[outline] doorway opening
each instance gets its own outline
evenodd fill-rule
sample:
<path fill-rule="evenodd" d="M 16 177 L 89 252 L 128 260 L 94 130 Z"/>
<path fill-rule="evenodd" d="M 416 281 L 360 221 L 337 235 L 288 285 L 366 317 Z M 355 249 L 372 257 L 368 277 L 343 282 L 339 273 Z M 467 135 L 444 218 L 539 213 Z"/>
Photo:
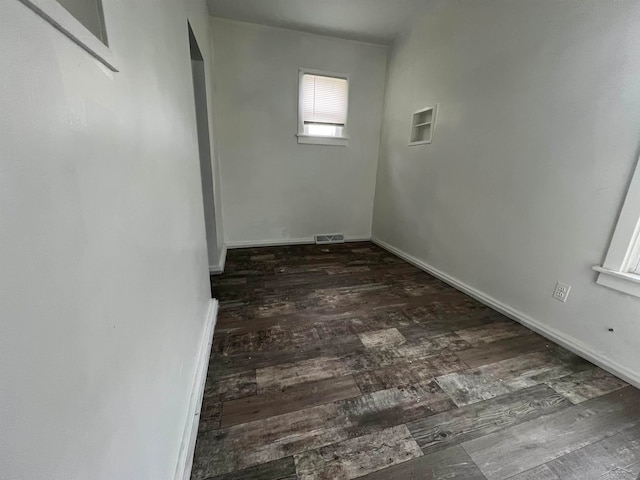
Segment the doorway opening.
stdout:
<path fill-rule="evenodd" d="M 202 189 L 209 266 L 217 264 L 218 260 L 215 202 L 213 180 L 213 171 L 211 157 L 211 142 L 210 138 L 208 106 L 206 88 L 205 62 L 190 24 L 188 29 L 194 92 L 194 98 L 196 118 Z"/>

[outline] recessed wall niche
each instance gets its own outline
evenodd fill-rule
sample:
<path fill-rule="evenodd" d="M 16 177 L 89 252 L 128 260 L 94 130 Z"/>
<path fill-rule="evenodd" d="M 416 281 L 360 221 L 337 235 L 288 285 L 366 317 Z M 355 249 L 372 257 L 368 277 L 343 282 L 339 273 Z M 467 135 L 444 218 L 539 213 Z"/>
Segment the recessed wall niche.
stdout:
<path fill-rule="evenodd" d="M 435 124 L 437 105 L 434 105 L 417 111 L 412 114 L 411 130 L 409 146 L 428 144 L 432 143 L 433 133 Z"/>

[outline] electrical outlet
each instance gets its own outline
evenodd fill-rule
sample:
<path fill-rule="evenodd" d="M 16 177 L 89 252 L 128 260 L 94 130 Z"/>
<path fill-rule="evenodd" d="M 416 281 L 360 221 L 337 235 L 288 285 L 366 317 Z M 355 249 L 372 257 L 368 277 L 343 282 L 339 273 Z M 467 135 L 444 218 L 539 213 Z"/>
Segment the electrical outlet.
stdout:
<path fill-rule="evenodd" d="M 567 301 L 571 288 L 572 287 L 568 285 L 560 282 L 558 282 L 556 286 L 553 294 L 553 298 L 564 303 Z"/>
<path fill-rule="evenodd" d="M 289 236 L 287 229 L 282 229 L 281 234 L 283 239 L 284 238 L 288 238 Z"/>

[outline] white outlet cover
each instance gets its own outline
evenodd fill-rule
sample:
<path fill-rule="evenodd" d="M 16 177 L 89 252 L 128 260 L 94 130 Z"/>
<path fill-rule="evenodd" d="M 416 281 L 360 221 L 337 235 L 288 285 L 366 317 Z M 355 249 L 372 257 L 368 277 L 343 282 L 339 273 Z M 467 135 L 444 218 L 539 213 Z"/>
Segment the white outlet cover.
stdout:
<path fill-rule="evenodd" d="M 568 297 L 572 287 L 568 285 L 561 282 L 557 282 L 553 295 L 553 298 L 561 302 L 566 303 Z"/>

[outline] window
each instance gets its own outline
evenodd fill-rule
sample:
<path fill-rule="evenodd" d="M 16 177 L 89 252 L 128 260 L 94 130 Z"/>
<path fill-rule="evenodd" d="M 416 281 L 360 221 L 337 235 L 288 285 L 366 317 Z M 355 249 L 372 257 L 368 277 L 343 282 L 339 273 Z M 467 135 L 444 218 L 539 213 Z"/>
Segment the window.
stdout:
<path fill-rule="evenodd" d="M 432 143 L 432 139 L 435 121 L 436 111 L 436 106 L 434 106 L 425 108 L 413 113 L 412 118 L 409 146 L 412 146 Z"/>
<path fill-rule="evenodd" d="M 640 169 L 637 165 L 622 209 L 603 265 L 593 267 L 598 273 L 597 283 L 601 285 L 621 291 L 628 294 L 640 297 Z"/>
<path fill-rule="evenodd" d="M 113 71 L 118 71 L 113 53 L 108 47 L 108 43 L 101 0 L 19 0 L 25 5 L 32 10 L 82 48 Z"/>
<path fill-rule="evenodd" d="M 300 69 L 299 76 L 299 106 L 298 143 L 347 146 L 348 141 L 346 133 L 347 129 L 348 99 L 348 76 L 345 75 L 306 69 Z"/>

